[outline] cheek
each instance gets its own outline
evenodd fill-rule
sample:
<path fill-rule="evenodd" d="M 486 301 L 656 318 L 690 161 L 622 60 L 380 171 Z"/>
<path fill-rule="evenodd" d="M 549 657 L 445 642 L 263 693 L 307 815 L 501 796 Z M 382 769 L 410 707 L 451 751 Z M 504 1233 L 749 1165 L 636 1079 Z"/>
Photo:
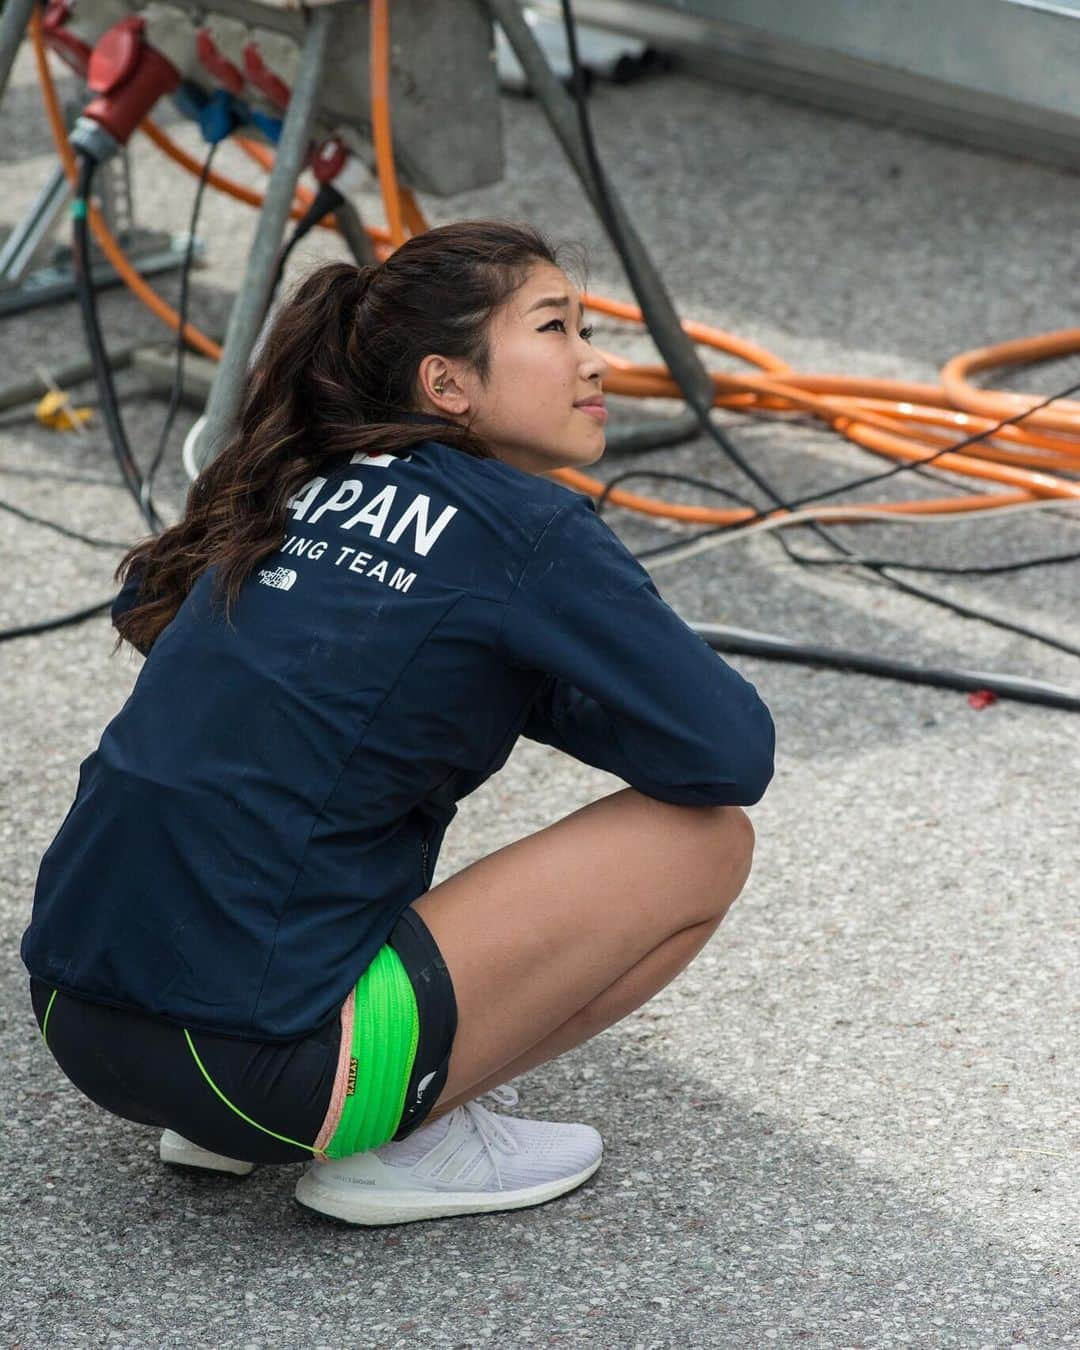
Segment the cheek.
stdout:
<path fill-rule="evenodd" d="M 520 363 L 515 386 L 516 402 L 523 411 L 527 409 L 549 417 L 573 399 L 567 392 L 568 386 L 565 373 L 553 363 L 550 356 L 541 353 L 532 355 Z"/>
<path fill-rule="evenodd" d="M 529 342 L 513 350 L 504 346 L 491 406 L 491 414 L 498 421 L 511 421 L 519 432 L 523 429 L 523 423 L 537 423 L 530 434 L 539 434 L 561 415 L 568 419 L 572 417 L 577 377 L 576 366 L 563 354 Z"/>
<path fill-rule="evenodd" d="M 570 411 L 578 382 L 576 365 L 560 353 L 556 355 L 547 354 L 544 360 L 536 362 L 534 377 L 536 400 L 553 411 L 559 410 Z"/>

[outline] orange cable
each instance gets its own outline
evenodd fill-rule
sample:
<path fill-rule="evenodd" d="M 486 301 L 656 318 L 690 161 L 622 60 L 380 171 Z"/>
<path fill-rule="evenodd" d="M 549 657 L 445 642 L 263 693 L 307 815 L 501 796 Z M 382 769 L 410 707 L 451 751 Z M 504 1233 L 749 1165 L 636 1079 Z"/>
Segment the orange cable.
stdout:
<path fill-rule="evenodd" d="M 967 377 L 990 367 L 1047 359 L 1080 349 L 1080 328 L 1016 340 L 957 355 L 942 370 L 940 385 L 797 372 L 761 345 L 693 320 L 682 321 L 683 330 L 692 341 L 729 354 L 758 369 L 759 374 L 712 373 L 716 406 L 777 415 L 813 416 L 860 447 L 901 461 L 918 462 L 933 456 L 935 467 L 1014 489 L 986 495 L 861 505 L 850 509 L 912 514 L 985 510 L 1038 497 L 1080 498 L 1080 484 L 1045 471 L 1080 472 L 1080 403 L 1065 402 L 1029 415 L 1026 426 L 1001 428 L 985 442 L 958 452 L 939 453 L 949 442 L 941 427 L 967 434 L 982 431 L 1040 401 L 1033 396 L 974 388 Z M 371 0 L 371 119 L 377 174 L 389 228 L 365 227 L 381 260 L 411 235 L 429 228 L 412 191 L 398 182 L 394 160 L 389 94 L 389 14 L 387 0 Z M 636 364 L 614 354 L 602 353 L 609 366 L 608 391 L 632 397 L 684 398 L 666 366 Z M 683 506 L 615 489 L 606 494 L 611 502 L 646 514 L 702 523 L 730 524 L 751 517 L 752 511 Z M 134 272 L 94 206 L 90 222 L 105 254 L 138 297 L 175 329 L 180 317 Z M 46 110 L 66 173 L 73 178 L 75 167 L 44 55 L 40 19 L 30 24 Z M 191 174 L 201 173 L 201 165 L 147 118 L 141 128 L 158 147 Z M 583 306 L 620 320 L 644 324 L 638 306 L 583 292 Z M 213 172 L 207 183 L 250 205 L 260 206 L 262 194 Z M 579 471 L 563 468 L 554 477 L 596 496 L 605 491 L 605 484 Z M 273 168 L 273 152 L 258 143 L 237 136 L 239 147 L 265 169 Z M 212 355 L 220 354 L 217 345 L 189 324 L 184 335 L 192 345 Z M 295 219 L 306 210 L 314 195 L 298 183 L 292 215 Z"/>
<path fill-rule="evenodd" d="M 145 117 L 139 128 L 153 144 L 176 163 L 194 176 L 199 177 L 202 172 L 202 165 L 155 123 L 151 117 Z M 208 185 L 248 205 L 262 207 L 263 195 L 256 190 L 248 187 L 214 170 L 207 175 Z M 306 203 L 296 202 L 290 210 L 290 218 L 299 220 L 306 209 Z M 336 228 L 330 220 L 319 221 L 320 227 L 331 229 Z M 241 144 L 241 137 L 233 137 L 236 143 Z"/>

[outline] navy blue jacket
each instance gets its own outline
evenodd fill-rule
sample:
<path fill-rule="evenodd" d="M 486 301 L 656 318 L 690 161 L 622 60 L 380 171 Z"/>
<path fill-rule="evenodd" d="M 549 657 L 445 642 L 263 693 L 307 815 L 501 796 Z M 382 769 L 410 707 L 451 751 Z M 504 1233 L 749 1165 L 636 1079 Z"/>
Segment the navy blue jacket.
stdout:
<path fill-rule="evenodd" d="M 211 592 L 214 571 L 205 571 L 154 644 L 127 700 L 80 767 L 77 795 L 41 863 L 22 956 L 31 974 L 93 1001 L 147 1010 L 192 1028 L 275 1041 L 306 1035 L 332 1018 L 407 906 L 429 887 L 443 836 L 459 802 L 502 766 L 520 734 L 550 744 L 662 801 L 687 804 L 752 804 L 771 778 L 775 730 L 761 698 L 661 599 L 651 578 L 582 493 L 496 460 L 480 460 L 430 439 L 403 456 L 342 458 L 293 497 L 285 541 L 245 582 L 228 624 Z M 136 602 L 137 576 L 118 595 L 113 615 Z"/>

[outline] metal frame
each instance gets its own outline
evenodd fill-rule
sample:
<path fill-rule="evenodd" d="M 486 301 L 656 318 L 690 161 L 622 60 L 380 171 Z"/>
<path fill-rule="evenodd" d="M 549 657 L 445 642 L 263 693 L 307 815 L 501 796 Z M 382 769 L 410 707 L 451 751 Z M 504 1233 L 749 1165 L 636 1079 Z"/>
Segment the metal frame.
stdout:
<path fill-rule="evenodd" d="M 203 426 L 194 449 L 194 462 L 199 471 L 219 453 L 231 431 L 240 407 L 249 363 L 265 317 L 282 240 L 319 105 L 320 86 L 340 10 L 335 6 L 311 10 L 298 73 L 276 149 L 276 155 L 241 287 L 230 314 L 222 356 L 216 372 Z"/>
<path fill-rule="evenodd" d="M 6 0 L 0 14 L 0 103 L 3 98 L 17 53 L 27 29 L 35 0 Z"/>
<path fill-rule="evenodd" d="M 75 285 L 71 265 L 51 242 L 60 224 L 66 220 L 72 191 L 62 166 L 57 164 L 24 215 L 0 247 L 0 317 L 74 297 Z M 135 238 L 129 159 L 126 152 L 105 165 L 99 176 L 101 210 L 111 231 L 128 247 L 130 260 L 141 274 L 151 276 L 182 267 L 187 249 L 187 236 L 175 234 L 161 244 L 144 242 L 142 251 L 129 249 Z M 104 258 L 95 257 L 92 272 L 95 287 L 101 289 L 121 284 L 122 279 Z M 206 250 L 202 240 L 196 240 L 194 254 L 198 260 Z"/>

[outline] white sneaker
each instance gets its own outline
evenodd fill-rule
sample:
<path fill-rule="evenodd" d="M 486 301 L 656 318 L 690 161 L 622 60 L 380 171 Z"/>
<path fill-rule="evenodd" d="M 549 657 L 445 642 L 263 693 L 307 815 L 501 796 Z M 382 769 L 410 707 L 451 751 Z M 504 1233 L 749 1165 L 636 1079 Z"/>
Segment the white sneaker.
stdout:
<path fill-rule="evenodd" d="M 439 1217 L 506 1210 L 544 1203 L 578 1187 L 596 1171 L 602 1159 L 603 1143 L 599 1132 L 590 1125 L 539 1121 L 496 1115 L 475 1100 L 415 1129 L 407 1138 L 338 1160 L 315 1160 L 296 1184 L 296 1200 L 323 1214 L 361 1225 L 394 1224 Z M 504 1085 L 486 1094 L 502 1105 L 517 1104 L 517 1090 Z"/>
<path fill-rule="evenodd" d="M 250 1174 L 254 1167 L 253 1163 L 230 1158 L 204 1149 L 172 1130 L 166 1129 L 162 1134 L 159 1146 L 159 1153 L 162 1162 L 174 1165 L 191 1167 L 243 1176 Z"/>

